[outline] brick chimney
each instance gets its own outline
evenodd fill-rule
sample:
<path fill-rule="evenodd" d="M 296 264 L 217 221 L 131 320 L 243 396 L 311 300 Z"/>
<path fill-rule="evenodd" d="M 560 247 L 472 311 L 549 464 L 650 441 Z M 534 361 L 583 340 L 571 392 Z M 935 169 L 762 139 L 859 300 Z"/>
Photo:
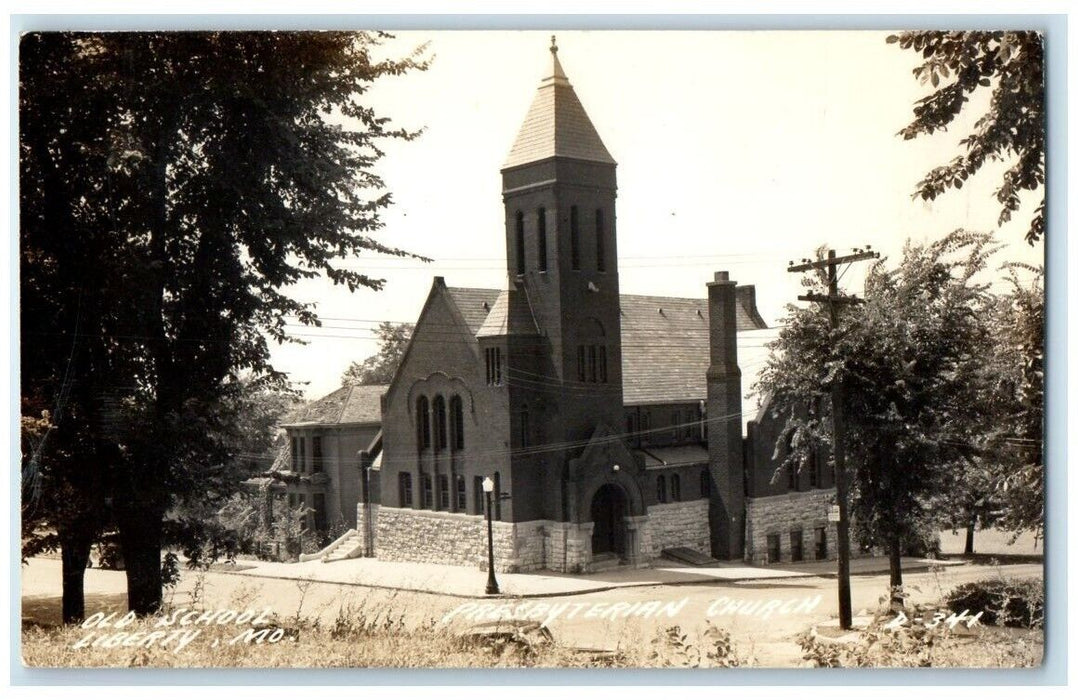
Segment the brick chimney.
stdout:
<path fill-rule="evenodd" d="M 741 375 L 737 360 L 737 296 L 736 283 L 730 280 L 727 272 L 715 272 L 714 281 L 708 283 L 710 365 L 707 371 L 707 402 L 709 467 L 714 485 L 709 512 L 713 557 L 720 559 L 739 559 L 743 558 L 744 500 L 741 406 Z"/>

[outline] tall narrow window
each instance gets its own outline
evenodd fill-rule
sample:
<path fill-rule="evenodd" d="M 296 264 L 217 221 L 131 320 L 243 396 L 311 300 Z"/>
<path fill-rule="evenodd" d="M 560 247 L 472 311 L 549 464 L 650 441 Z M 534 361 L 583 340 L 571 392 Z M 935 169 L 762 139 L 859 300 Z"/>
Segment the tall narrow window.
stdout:
<path fill-rule="evenodd" d="M 545 208 L 540 207 L 537 213 L 538 223 L 538 234 L 537 238 L 538 250 L 538 269 L 543 272 L 547 271 L 547 241 L 546 218 L 546 212 Z"/>
<path fill-rule="evenodd" d="M 606 271 L 605 256 L 605 232 L 604 213 L 602 209 L 597 209 L 595 213 L 595 219 L 596 269 L 601 272 Z"/>
<path fill-rule="evenodd" d="M 312 436 L 312 470 L 315 474 L 323 471 L 323 464 L 322 441 L 321 436 Z"/>
<path fill-rule="evenodd" d="M 433 509 L 434 507 L 432 483 L 432 478 L 430 474 L 425 473 L 421 474 L 422 496 L 422 500 L 421 507 L 429 509 Z"/>
<path fill-rule="evenodd" d="M 607 365 L 606 346 L 601 344 L 598 348 L 598 383 L 607 383 Z"/>
<path fill-rule="evenodd" d="M 634 414 L 628 414 L 626 421 L 626 427 L 627 437 L 631 439 L 635 437 L 636 429 L 636 422 Z"/>
<path fill-rule="evenodd" d="M 486 373 L 488 385 L 502 385 L 502 359 L 500 347 L 487 348 L 485 355 L 486 359 Z"/>
<path fill-rule="evenodd" d="M 446 406 L 444 397 L 440 395 L 435 397 L 433 405 L 434 407 L 434 423 L 435 445 L 437 450 L 444 450 L 448 445 L 447 434 L 448 436 Z"/>
<path fill-rule="evenodd" d="M 299 465 L 298 458 L 299 460 L 298 438 L 292 436 L 291 441 L 291 457 L 292 471 L 299 471 Z"/>
<path fill-rule="evenodd" d="M 702 498 L 709 498 L 711 494 L 711 480 L 709 470 L 705 468 L 700 471 L 700 493 Z"/>
<path fill-rule="evenodd" d="M 492 498 L 494 514 L 493 518 L 497 520 L 501 520 L 501 491 L 500 474 L 499 472 L 495 472 L 493 477 L 494 487 Z"/>
<path fill-rule="evenodd" d="M 815 559 L 819 560 L 823 560 L 827 558 L 827 544 L 826 529 L 823 527 L 816 527 L 814 531 Z"/>
<path fill-rule="evenodd" d="M 299 441 L 299 467 L 298 471 L 302 472 L 306 472 L 306 451 L 305 438 L 300 436 Z"/>
<path fill-rule="evenodd" d="M 481 476 L 474 476 L 473 481 L 474 514 L 481 515 L 485 515 L 485 494 L 482 487 L 483 477 Z"/>
<path fill-rule="evenodd" d="M 670 488 L 671 496 L 671 500 L 676 502 L 681 500 L 681 496 L 680 475 L 676 474 L 671 476 Z"/>
<path fill-rule="evenodd" d="M 573 270 L 580 270 L 579 224 L 578 207 L 574 205 L 570 209 L 570 230 L 571 266 Z"/>
<path fill-rule="evenodd" d="M 659 503 L 665 503 L 667 499 L 666 490 L 666 481 L 665 476 L 659 475 L 656 479 L 656 501 Z"/>
<path fill-rule="evenodd" d="M 412 475 L 408 472 L 401 472 L 398 477 L 399 479 L 399 499 L 401 507 L 413 507 Z"/>
<path fill-rule="evenodd" d="M 525 448 L 530 446 L 530 435 L 529 414 L 528 409 L 525 405 L 520 414 L 520 446 Z"/>
<path fill-rule="evenodd" d="M 314 529 L 319 532 L 323 532 L 327 529 L 326 516 L 325 494 L 319 493 L 315 493 L 312 497 L 313 516 L 314 524 Z"/>
<path fill-rule="evenodd" d="M 678 440 L 681 436 L 681 415 L 680 411 L 675 411 L 672 413 L 671 428 L 671 436 L 674 441 Z"/>
<path fill-rule="evenodd" d="M 462 398 L 458 395 L 454 395 L 450 400 L 450 414 L 451 424 L 452 446 L 453 450 L 460 450 L 464 448 L 464 428 L 463 407 Z"/>
<path fill-rule="evenodd" d="M 431 442 L 430 419 L 429 401 L 426 396 L 422 396 L 417 399 L 416 411 L 417 431 L 417 441 L 418 449 L 422 450 L 430 448 Z"/>
<path fill-rule="evenodd" d="M 525 274 L 525 245 L 524 222 L 524 215 L 522 211 L 517 211 L 515 217 L 515 232 L 516 254 L 516 270 L 517 274 Z"/>
<path fill-rule="evenodd" d="M 780 535 L 776 533 L 767 534 L 767 549 L 768 553 L 767 557 L 768 563 L 778 563 L 781 559 L 781 552 Z"/>
<path fill-rule="evenodd" d="M 586 345 L 577 345 L 577 373 L 578 381 L 582 382 L 586 381 Z"/>
<path fill-rule="evenodd" d="M 455 511 L 462 513 L 466 511 L 467 506 L 466 497 L 466 481 L 463 475 L 457 475 L 455 487 L 456 487 L 456 492 Z"/>
<path fill-rule="evenodd" d="M 438 474 L 438 500 L 437 509 L 442 510 L 448 510 L 450 505 L 449 478 L 447 474 Z"/>
<path fill-rule="evenodd" d="M 790 539 L 791 561 L 798 562 L 803 560 L 803 535 L 801 530 L 797 529 L 789 532 Z"/>
<path fill-rule="evenodd" d="M 819 475 L 817 455 L 814 449 L 810 450 L 808 462 L 809 487 L 814 489 L 819 487 Z"/>
<path fill-rule="evenodd" d="M 597 349 L 595 345 L 589 345 L 587 349 L 588 353 L 588 381 L 594 383 L 597 379 Z"/>

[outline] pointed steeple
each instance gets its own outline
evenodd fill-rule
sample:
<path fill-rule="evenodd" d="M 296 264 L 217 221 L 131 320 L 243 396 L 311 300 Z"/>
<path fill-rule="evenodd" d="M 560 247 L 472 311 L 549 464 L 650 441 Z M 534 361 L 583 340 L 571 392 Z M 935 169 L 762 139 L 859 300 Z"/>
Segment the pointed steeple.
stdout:
<path fill-rule="evenodd" d="M 556 156 L 609 164 L 615 164 L 571 86 L 558 58 L 558 48 L 552 36 L 550 50 L 552 58 L 551 72 L 542 82 L 513 145 L 503 169 L 511 168 Z"/>

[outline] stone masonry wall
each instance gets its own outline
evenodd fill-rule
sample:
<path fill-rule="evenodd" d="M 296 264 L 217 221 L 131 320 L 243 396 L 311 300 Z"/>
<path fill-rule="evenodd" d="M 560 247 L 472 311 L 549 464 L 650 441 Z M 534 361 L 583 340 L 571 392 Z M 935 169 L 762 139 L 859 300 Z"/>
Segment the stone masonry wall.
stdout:
<path fill-rule="evenodd" d="M 663 549 L 678 547 L 687 547 L 703 554 L 709 555 L 711 551 L 707 498 L 689 501 L 649 505 L 647 522 L 642 526 L 641 557 L 646 560 L 659 557 Z"/>
<path fill-rule="evenodd" d="M 808 561 L 815 560 L 814 529 L 825 526 L 827 559 L 837 557 L 837 523 L 827 521 L 828 512 L 835 498 L 835 489 L 820 489 L 811 491 L 787 493 L 780 495 L 746 499 L 746 529 L 745 560 L 757 564 L 767 563 L 768 552 L 767 539 L 768 534 L 779 534 L 780 550 L 780 561 L 786 562 L 791 561 L 791 549 L 790 534 L 792 530 L 802 530 L 802 559 Z"/>
<path fill-rule="evenodd" d="M 484 516 L 375 506 L 372 512 L 375 521 L 373 550 L 376 557 L 384 560 L 447 564 L 487 569 L 487 544 L 486 521 Z M 538 570 L 546 566 L 549 523 L 545 521 L 514 523 L 493 521 L 492 536 L 496 571 L 511 572 Z M 363 504 L 359 504 L 358 521 L 363 522 Z"/>

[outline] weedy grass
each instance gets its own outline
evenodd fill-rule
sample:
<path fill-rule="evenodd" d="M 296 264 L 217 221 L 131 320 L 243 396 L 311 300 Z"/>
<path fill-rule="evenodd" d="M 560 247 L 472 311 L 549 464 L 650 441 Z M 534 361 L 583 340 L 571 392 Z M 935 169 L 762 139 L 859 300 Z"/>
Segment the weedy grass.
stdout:
<path fill-rule="evenodd" d="M 970 611 L 971 607 L 955 604 L 968 602 L 969 595 L 946 596 L 936 605 L 908 604 L 901 608 L 902 620 L 896 619 L 898 611 L 890 604 L 894 591 L 880 598 L 881 604 L 870 623 L 851 640 L 848 633 L 838 639 L 831 639 L 813 629 L 798 636 L 797 641 L 803 652 L 804 665 L 814 667 L 909 668 L 925 667 L 942 668 L 1019 668 L 1038 667 L 1043 661 L 1044 631 L 1038 626 L 1022 629 L 995 623 L 996 616 L 988 617 L 984 608 L 973 607 L 980 613 L 971 625 L 968 614 L 951 624 L 950 620 Z M 972 584 L 974 590 L 981 591 L 980 585 Z"/>
<path fill-rule="evenodd" d="M 432 619 L 417 624 L 407 622 L 404 610 L 372 607 L 351 601 L 343 602 L 331 623 L 323 617 L 292 615 L 256 627 L 212 624 L 183 628 L 200 634 L 179 650 L 174 643 L 144 645 L 147 634 L 160 629 L 160 617 L 134 621 L 120 628 L 95 628 L 76 625 L 58 626 L 23 623 L 22 662 L 30 667 L 127 668 L 134 667 L 179 668 L 561 668 L 730 667 L 747 665 L 749 660 L 740 656 L 726 632 L 710 626 L 698 641 L 688 641 L 678 628 L 669 628 L 646 645 L 633 635 L 613 650 L 580 649 L 561 645 L 534 624 L 525 627 L 509 622 L 477 629 L 451 629 Z M 118 640 L 122 632 L 133 646 L 124 646 L 122 641 L 95 646 L 86 639 L 94 633 Z M 165 632 L 181 629 L 167 626 Z"/>

